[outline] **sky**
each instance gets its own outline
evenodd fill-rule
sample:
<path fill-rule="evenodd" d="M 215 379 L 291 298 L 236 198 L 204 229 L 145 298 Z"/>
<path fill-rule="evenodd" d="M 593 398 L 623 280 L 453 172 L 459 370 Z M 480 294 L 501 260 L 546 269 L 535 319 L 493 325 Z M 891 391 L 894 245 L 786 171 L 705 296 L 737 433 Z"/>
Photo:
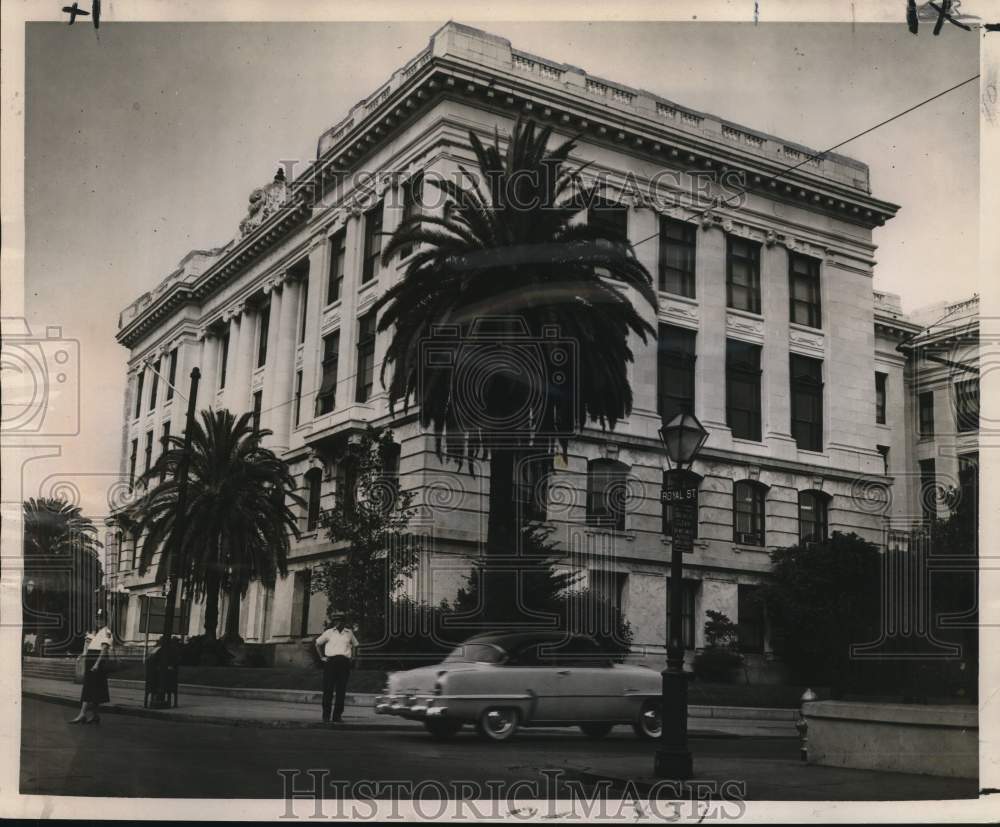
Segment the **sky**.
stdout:
<path fill-rule="evenodd" d="M 102 23 L 100 30 L 51 22 L 27 24 L 25 108 L 25 301 L 31 329 L 60 325 L 63 336 L 80 343 L 81 433 L 63 441 L 61 457 L 33 462 L 28 492 L 65 476 L 90 514 L 106 514 L 104 489 L 119 467 L 126 352 L 114 339 L 120 310 L 169 274 L 189 249 L 221 246 L 236 234 L 250 191 L 271 179 L 280 161 L 314 159 L 317 138 L 425 46 L 442 21 L 409 23 L 189 24 Z M 511 40 L 513 47 L 582 68 L 594 75 L 659 94 L 681 104 L 823 151 L 978 73 L 978 37 L 949 26 L 941 37 L 911 37 L 902 24 L 576 23 L 505 23 L 458 19 Z M 975 291 L 978 262 L 979 88 L 975 81 L 836 150 L 870 165 L 873 195 L 901 206 L 898 216 L 876 232 L 875 288 L 900 294 L 906 311 L 940 300 L 960 300 Z"/>

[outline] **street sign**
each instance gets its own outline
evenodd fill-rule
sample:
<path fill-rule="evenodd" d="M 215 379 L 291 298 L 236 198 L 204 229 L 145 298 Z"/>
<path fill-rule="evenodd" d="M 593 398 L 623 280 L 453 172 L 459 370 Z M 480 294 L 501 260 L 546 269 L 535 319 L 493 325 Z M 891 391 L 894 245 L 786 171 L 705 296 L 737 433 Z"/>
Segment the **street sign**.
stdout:
<path fill-rule="evenodd" d="M 689 471 L 676 469 L 667 472 L 661 494 L 661 501 L 672 506 L 671 520 L 672 540 L 674 548 L 686 553 L 693 553 L 693 540 L 696 533 L 698 514 L 698 491 L 701 478 Z"/>

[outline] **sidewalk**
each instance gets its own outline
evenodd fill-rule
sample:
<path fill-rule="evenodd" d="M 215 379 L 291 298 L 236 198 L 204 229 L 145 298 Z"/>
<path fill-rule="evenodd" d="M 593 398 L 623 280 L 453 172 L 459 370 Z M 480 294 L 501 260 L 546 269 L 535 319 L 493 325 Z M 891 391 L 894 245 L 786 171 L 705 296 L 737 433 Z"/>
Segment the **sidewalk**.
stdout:
<path fill-rule="evenodd" d="M 205 687 L 180 684 L 179 707 L 168 709 L 144 709 L 141 681 L 109 680 L 111 702 L 103 707 L 109 712 L 231 725 L 294 728 L 322 727 L 319 693 L 291 690 L 263 690 Z M 691 706 L 689 710 L 691 735 L 730 737 L 749 736 L 796 737 L 793 710 L 759 710 L 747 708 Z M 342 726 L 346 728 L 413 731 L 420 725 L 394 716 L 376 715 L 373 706 L 374 695 L 358 693 L 348 695 Z M 75 705 L 79 703 L 80 686 L 70 681 L 29 676 L 22 676 L 22 694 L 39 699 Z"/>

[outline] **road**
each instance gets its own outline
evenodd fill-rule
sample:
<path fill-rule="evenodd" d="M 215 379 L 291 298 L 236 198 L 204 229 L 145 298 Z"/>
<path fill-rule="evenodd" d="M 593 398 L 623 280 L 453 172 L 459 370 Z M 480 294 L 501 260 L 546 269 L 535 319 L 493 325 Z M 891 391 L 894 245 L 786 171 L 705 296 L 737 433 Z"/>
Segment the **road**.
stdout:
<path fill-rule="evenodd" d="M 285 791 L 281 770 L 300 771 L 294 783 L 300 788 L 312 785 L 308 770 L 316 770 L 333 791 L 337 782 L 352 783 L 375 779 L 379 781 L 449 782 L 448 794 L 463 793 L 458 784 L 480 785 L 466 789 L 463 797 L 476 798 L 475 791 L 488 795 L 493 783 L 502 798 L 513 782 L 528 781 L 544 794 L 545 770 L 568 769 L 585 772 L 596 759 L 603 766 L 648 755 L 651 767 L 654 744 L 639 740 L 624 726 L 602 741 L 589 741 L 577 731 L 521 731 L 509 743 L 483 743 L 470 731 L 445 744 L 431 740 L 417 724 L 412 732 L 346 729 L 280 729 L 162 721 L 119 714 L 105 714 L 100 726 L 67 726 L 74 708 L 27 698 L 23 700 L 21 793 L 66 795 L 283 799 Z M 698 756 L 788 760 L 796 759 L 798 746 L 796 738 L 692 738 L 692 749 Z M 375 798 L 408 797 L 402 789 L 384 786 L 382 795 L 367 787 L 357 795 Z M 432 799 L 438 787 L 426 783 L 418 795 Z"/>

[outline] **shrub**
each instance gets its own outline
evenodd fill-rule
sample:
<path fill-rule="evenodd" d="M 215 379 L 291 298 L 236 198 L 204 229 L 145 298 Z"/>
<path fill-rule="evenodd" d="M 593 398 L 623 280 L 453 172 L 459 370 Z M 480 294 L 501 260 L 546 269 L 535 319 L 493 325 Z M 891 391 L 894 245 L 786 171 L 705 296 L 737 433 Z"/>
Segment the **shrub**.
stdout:
<path fill-rule="evenodd" d="M 743 664 L 743 658 L 737 651 L 723 647 L 706 647 L 695 656 L 692 666 L 694 673 L 699 680 L 728 683 L 734 682 Z"/>
<path fill-rule="evenodd" d="M 197 666 L 210 666 L 229 665 L 234 657 L 227 647 L 224 641 L 200 635 L 191 637 L 181 648 L 180 661 L 182 665 Z"/>

